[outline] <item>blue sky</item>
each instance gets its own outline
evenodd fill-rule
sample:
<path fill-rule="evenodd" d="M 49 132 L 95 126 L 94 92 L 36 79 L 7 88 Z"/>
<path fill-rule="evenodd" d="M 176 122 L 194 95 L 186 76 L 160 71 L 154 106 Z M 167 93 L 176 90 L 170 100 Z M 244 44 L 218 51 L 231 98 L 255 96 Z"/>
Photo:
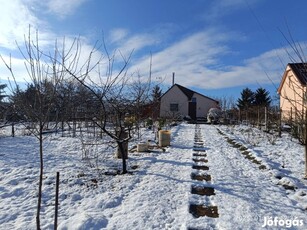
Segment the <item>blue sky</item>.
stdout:
<path fill-rule="evenodd" d="M 82 0 L 0 0 L 0 54 L 5 58 L 12 54 L 12 63 L 19 81 L 26 80 L 23 62 L 16 47 L 15 42 L 22 44 L 24 35 L 28 33 L 29 24 L 34 28 L 38 30 L 42 46 L 46 48 L 53 44 L 55 40 L 65 37 L 69 39 L 80 36 L 83 42 L 84 55 L 92 48 L 97 40 L 104 40 L 109 51 L 119 50 L 126 56 L 133 50 L 132 58 L 129 67 L 130 73 L 137 72 L 144 76 L 148 76 L 150 58 L 152 54 L 152 78 L 156 81 L 163 81 L 166 90 L 171 84 L 173 71 L 175 74 L 175 82 L 211 97 L 227 97 L 236 100 L 243 88 L 248 87 L 254 90 L 260 87 L 266 88 L 274 96 L 287 63 L 292 61 L 287 54 L 292 52 L 285 37 L 290 38 L 289 31 L 295 42 L 301 45 L 303 51 L 306 50 L 307 26 L 306 16 L 307 2 L 303 0 L 290 1 L 282 0 L 276 1 L 256 0 Z M 0 81 L 4 83 L 9 75 L 4 66 L 0 65 Z"/>

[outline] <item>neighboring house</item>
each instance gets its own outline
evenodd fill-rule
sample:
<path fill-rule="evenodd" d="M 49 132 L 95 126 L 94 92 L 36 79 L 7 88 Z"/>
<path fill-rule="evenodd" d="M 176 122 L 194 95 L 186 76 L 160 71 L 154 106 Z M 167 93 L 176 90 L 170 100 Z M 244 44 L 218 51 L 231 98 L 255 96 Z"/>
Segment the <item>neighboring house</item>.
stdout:
<path fill-rule="evenodd" d="M 282 119 L 285 120 L 293 119 L 295 120 L 300 119 L 304 119 L 304 110 L 306 110 L 307 103 L 306 98 L 307 100 L 306 94 L 307 72 L 307 63 L 289 63 L 287 66 L 282 78 L 282 80 L 278 89 L 278 93 L 280 96 L 280 107 L 282 111 Z"/>
<path fill-rule="evenodd" d="M 191 119 L 195 120 L 198 118 L 205 118 L 210 108 L 219 108 L 219 102 L 215 100 L 194 91 L 177 84 L 174 84 L 167 92 L 163 94 L 160 100 L 160 117 L 173 118 L 182 118 L 188 115 Z"/>

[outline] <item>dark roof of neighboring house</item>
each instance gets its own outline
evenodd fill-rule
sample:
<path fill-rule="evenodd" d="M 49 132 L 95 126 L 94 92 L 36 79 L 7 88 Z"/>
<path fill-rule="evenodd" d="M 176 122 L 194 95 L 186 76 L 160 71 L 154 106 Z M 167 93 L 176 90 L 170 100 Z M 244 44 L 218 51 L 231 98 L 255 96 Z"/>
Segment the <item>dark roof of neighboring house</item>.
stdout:
<path fill-rule="evenodd" d="M 214 101 L 218 103 L 219 103 L 218 101 L 206 96 L 192 90 L 178 84 L 174 84 L 171 88 L 162 95 L 162 97 L 172 88 L 175 86 L 176 86 L 186 95 L 189 100 L 192 100 L 192 98 L 195 93 L 200 95 L 204 97 Z"/>
<path fill-rule="evenodd" d="M 301 84 L 305 86 L 307 82 L 307 63 L 290 63 L 288 64 L 293 71 L 296 76 L 300 82 Z"/>

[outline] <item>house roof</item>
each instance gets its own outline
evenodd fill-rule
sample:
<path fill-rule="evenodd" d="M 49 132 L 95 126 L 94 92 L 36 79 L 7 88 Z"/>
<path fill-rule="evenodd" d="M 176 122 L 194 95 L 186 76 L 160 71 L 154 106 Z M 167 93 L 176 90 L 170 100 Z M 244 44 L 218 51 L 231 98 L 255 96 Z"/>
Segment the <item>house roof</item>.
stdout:
<path fill-rule="evenodd" d="M 305 86 L 307 82 L 307 63 L 292 63 L 288 64 L 293 71 L 297 77 L 301 84 Z"/>
<path fill-rule="evenodd" d="M 174 84 L 170 89 L 164 93 L 161 97 L 163 97 L 168 91 L 175 86 L 176 86 L 186 95 L 189 100 L 192 100 L 193 95 L 196 94 L 200 95 L 206 98 L 216 102 L 219 103 L 218 101 L 204 95 L 192 90 L 178 84 Z"/>
<path fill-rule="evenodd" d="M 302 86 L 306 86 L 307 84 L 307 63 L 288 63 L 287 67 L 291 67 L 290 68 L 299 81 Z M 278 89 L 278 93 L 280 94 L 284 83 L 287 76 L 287 72 L 289 72 L 286 70 L 283 75 L 283 77 L 280 85 Z"/>
<path fill-rule="evenodd" d="M 187 99 L 191 100 L 195 92 L 194 91 L 180 85 L 178 84 L 174 84 L 189 98 Z"/>

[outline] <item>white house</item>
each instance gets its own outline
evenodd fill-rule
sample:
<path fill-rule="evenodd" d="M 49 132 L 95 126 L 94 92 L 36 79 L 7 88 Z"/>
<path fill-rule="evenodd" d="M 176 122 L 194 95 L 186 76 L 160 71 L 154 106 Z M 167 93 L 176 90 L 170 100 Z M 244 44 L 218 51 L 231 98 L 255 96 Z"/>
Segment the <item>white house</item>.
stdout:
<path fill-rule="evenodd" d="M 288 64 L 282 78 L 282 80 L 278 89 L 278 92 L 280 96 L 280 107 L 282 111 L 282 119 L 286 120 L 293 119 L 295 120 L 300 119 L 304 119 L 306 109 L 307 101 L 307 63 L 288 63 Z"/>
<path fill-rule="evenodd" d="M 219 108 L 219 102 L 213 99 L 208 97 L 189 89 L 182 86 L 178 84 L 174 84 L 168 91 L 163 94 L 160 100 L 160 117 L 171 118 L 181 118 L 185 116 L 188 116 L 195 120 L 198 118 L 202 118 L 206 117 L 208 112 L 210 108 Z"/>

